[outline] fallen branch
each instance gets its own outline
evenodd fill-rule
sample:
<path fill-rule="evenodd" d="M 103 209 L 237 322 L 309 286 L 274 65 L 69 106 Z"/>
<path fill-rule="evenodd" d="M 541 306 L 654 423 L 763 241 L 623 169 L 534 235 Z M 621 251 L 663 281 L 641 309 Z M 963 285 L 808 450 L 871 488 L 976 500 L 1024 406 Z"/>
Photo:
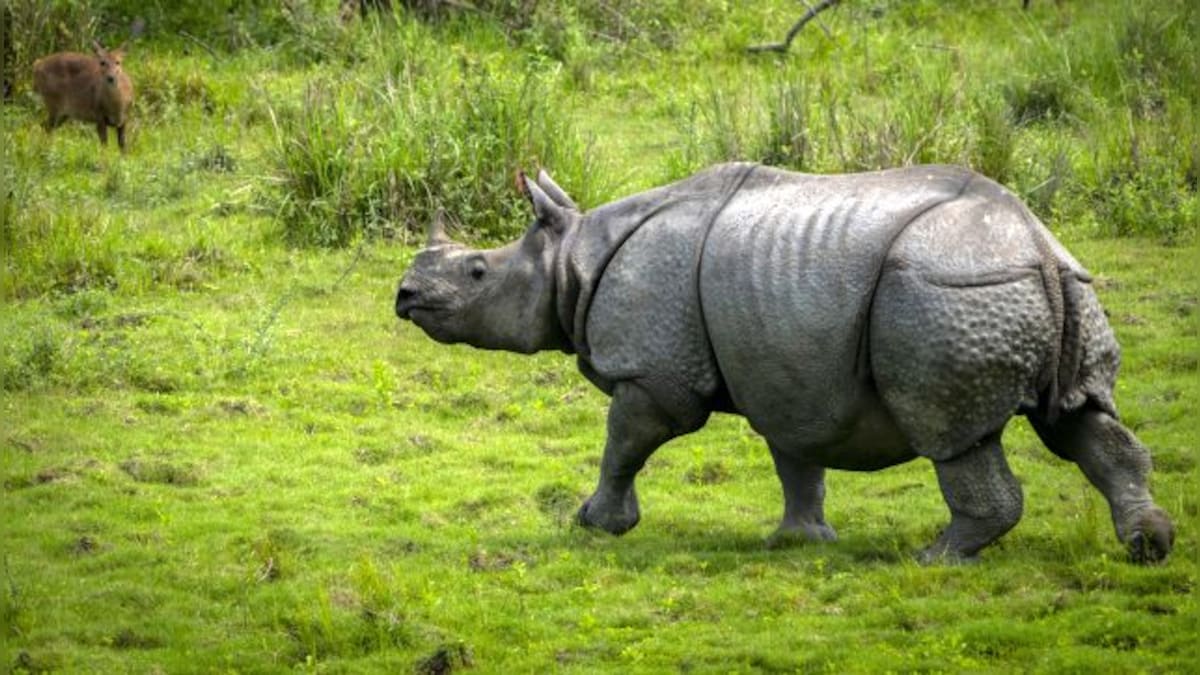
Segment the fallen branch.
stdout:
<path fill-rule="evenodd" d="M 206 51 L 215 59 L 219 59 L 217 52 L 211 47 L 199 38 L 191 34 L 184 30 L 179 30 L 178 33 L 180 36 L 185 38 L 197 45 Z"/>
<path fill-rule="evenodd" d="M 816 17 L 821 12 L 840 3 L 840 0 L 821 0 L 821 2 L 809 7 L 808 11 L 796 22 L 788 32 L 783 42 L 748 46 L 747 51 L 752 53 L 769 52 L 767 51 L 782 53 L 787 51 L 795 37 L 806 24 Z"/>

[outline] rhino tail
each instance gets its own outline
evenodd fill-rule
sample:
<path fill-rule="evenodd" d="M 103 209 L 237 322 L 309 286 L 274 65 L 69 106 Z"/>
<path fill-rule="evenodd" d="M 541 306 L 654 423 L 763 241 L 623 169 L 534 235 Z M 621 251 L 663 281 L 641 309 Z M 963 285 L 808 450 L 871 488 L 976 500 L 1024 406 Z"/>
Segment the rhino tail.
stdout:
<path fill-rule="evenodd" d="M 1042 278 L 1055 332 L 1051 342 L 1051 353 L 1046 360 L 1039 386 L 1040 395 L 1038 404 L 1040 417 L 1048 423 L 1053 423 L 1061 414 L 1078 409 L 1090 400 L 1097 408 L 1117 418 L 1112 394 L 1120 359 L 1119 348 L 1087 272 L 1075 267 L 1055 253 L 1047 233 L 1029 214 L 1042 261 Z"/>
<path fill-rule="evenodd" d="M 1051 422 L 1056 419 L 1061 407 L 1061 396 L 1064 386 L 1069 386 L 1071 354 L 1076 351 L 1069 336 L 1074 331 L 1069 317 L 1068 298 L 1071 292 L 1067 287 L 1072 276 L 1060 263 L 1039 221 L 1026 209 L 1022 208 L 1023 219 L 1031 234 L 1038 251 L 1041 262 L 1041 278 L 1045 295 L 1051 312 L 1051 322 L 1054 332 L 1050 345 L 1050 351 L 1044 364 L 1038 384 L 1039 398 L 1039 412 L 1043 419 Z"/>
<path fill-rule="evenodd" d="M 1052 422 L 1062 413 L 1075 410 L 1090 402 L 1093 406 L 1115 418 L 1119 418 L 1113 398 L 1113 390 L 1120 362 L 1120 350 L 1088 274 L 1063 266 L 1060 271 L 1063 306 L 1062 336 L 1052 399 L 1048 396 L 1041 402 L 1046 421 Z"/>
<path fill-rule="evenodd" d="M 1069 268 L 1059 266 L 1055 259 L 1052 264 L 1057 273 L 1059 305 L 1055 310 L 1054 322 L 1058 329 L 1057 353 L 1051 377 L 1052 383 L 1042 407 L 1044 419 L 1052 424 L 1064 409 L 1068 393 L 1075 390 L 1081 352 L 1079 311 L 1080 299 L 1079 281 Z"/>

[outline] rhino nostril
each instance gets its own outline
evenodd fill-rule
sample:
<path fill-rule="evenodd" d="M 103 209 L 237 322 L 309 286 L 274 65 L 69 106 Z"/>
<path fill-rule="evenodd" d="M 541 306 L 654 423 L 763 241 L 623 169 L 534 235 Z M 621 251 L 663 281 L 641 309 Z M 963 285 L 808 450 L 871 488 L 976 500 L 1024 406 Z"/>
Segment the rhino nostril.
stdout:
<path fill-rule="evenodd" d="M 407 311 L 411 306 L 417 295 L 416 291 L 410 288 L 400 287 L 397 292 L 395 303 L 395 313 L 401 318 L 407 318 Z"/>

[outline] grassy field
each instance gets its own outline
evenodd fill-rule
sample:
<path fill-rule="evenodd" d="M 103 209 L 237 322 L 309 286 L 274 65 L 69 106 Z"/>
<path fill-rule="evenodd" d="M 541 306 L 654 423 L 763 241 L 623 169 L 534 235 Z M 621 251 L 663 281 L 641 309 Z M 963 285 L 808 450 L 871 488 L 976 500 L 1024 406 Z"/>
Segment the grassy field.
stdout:
<path fill-rule="evenodd" d="M 544 2 L 525 17 L 522 3 L 480 2 L 478 14 L 338 27 L 329 2 L 295 2 L 293 14 L 241 15 L 162 17 L 131 50 L 125 66 L 139 91 L 129 155 L 99 149 L 93 130 L 77 122 L 46 136 L 27 80 L 4 107 L 0 278 L 0 668 L 18 672 L 518 672 L 1001 671 L 1186 672 L 1200 662 L 1198 440 L 1200 436 L 1200 89 L 1200 12 L 1190 2 L 1037 2 L 1025 13 L 1017 1 L 844 3 L 804 29 L 787 56 L 745 54 L 745 46 L 782 37 L 801 4 L 700 2 Z M 607 402 L 561 354 L 520 356 L 438 345 L 392 315 L 394 291 L 433 209 L 447 207 L 461 236 L 488 243 L 513 235 L 528 221 L 511 173 L 543 163 L 588 208 L 731 157 L 818 171 L 856 170 L 931 160 L 971 164 L 1020 192 L 1092 273 L 1126 356 L 1116 396 L 1125 421 L 1155 453 L 1154 492 L 1179 529 L 1174 555 L 1164 566 L 1133 567 L 1113 535 L 1107 507 L 1078 471 L 1047 452 L 1022 420 L 1005 432 L 1010 461 L 1026 493 L 1025 519 L 975 566 L 919 566 L 912 557 L 948 519 L 931 465 L 920 461 L 873 474 L 831 473 L 827 516 L 842 538 L 837 544 L 765 548 L 783 504 L 768 452 L 742 419 L 724 415 L 656 453 L 638 483 L 644 521 L 621 539 L 577 529 L 570 518 L 596 482 Z M 119 43 L 127 17 L 115 9 L 90 23 L 81 3 L 61 2 L 59 22 Z"/>

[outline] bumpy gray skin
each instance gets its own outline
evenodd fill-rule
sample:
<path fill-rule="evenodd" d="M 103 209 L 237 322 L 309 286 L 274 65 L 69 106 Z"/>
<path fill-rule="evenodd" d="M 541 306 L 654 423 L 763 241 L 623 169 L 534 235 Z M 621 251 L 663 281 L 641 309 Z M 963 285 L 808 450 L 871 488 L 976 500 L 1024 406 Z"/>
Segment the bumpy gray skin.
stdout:
<path fill-rule="evenodd" d="M 925 166 L 862 174 L 825 176 L 797 174 L 749 164 L 725 164 L 670 185 L 582 213 L 548 175 L 522 179 L 537 218 L 520 240 L 502 248 L 477 251 L 449 241 L 438 223 L 399 285 L 395 311 L 438 341 L 528 353 L 549 348 L 576 354 L 583 375 L 612 397 L 599 485 L 577 514 L 580 523 L 621 535 L 640 520 L 634 479 L 652 452 L 671 438 L 698 430 L 714 410 L 742 414 L 767 441 L 783 486 L 784 515 L 771 541 L 836 539 L 823 514 L 825 469 L 874 470 L 921 457 L 932 460 L 951 515 L 950 524 L 920 556 L 927 561 L 970 559 L 1018 523 L 1023 495 L 1003 456 L 1000 435 L 1011 416 L 1025 414 L 1051 451 L 1076 463 L 1110 503 L 1117 534 L 1136 562 L 1163 561 L 1173 545 L 1173 526 L 1148 493 L 1149 453 L 1118 420 L 1112 396 L 1120 353 L 1085 271 L 1014 195 L 982 176 L 954 167 Z"/>

